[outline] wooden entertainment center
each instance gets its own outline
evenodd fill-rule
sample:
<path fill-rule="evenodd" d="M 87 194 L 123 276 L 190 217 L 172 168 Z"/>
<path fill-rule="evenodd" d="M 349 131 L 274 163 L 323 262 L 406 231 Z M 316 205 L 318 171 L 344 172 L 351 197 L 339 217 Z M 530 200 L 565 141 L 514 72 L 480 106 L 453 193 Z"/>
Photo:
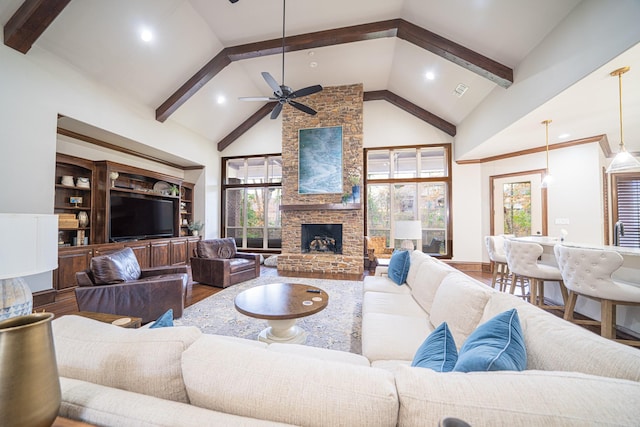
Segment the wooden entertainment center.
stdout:
<path fill-rule="evenodd" d="M 53 272 L 53 289 L 34 293 L 34 305 L 36 309 L 66 300 L 75 301 L 73 290 L 76 286 L 75 273 L 89 268 L 92 257 L 129 246 L 134 252 L 141 268 L 187 264 L 194 247 L 200 237 L 190 236 L 187 224 L 193 221 L 193 184 L 184 182 L 179 178 L 109 161 L 93 161 L 58 153 L 56 159 L 54 214 L 67 214 L 67 218 L 78 218 L 59 223 L 58 269 Z M 173 233 L 157 238 L 126 239 L 115 242 L 111 239 L 110 200 L 112 195 L 124 195 L 134 199 L 170 201 L 173 205 Z M 80 221 L 81 212 L 85 212 L 87 220 Z"/>

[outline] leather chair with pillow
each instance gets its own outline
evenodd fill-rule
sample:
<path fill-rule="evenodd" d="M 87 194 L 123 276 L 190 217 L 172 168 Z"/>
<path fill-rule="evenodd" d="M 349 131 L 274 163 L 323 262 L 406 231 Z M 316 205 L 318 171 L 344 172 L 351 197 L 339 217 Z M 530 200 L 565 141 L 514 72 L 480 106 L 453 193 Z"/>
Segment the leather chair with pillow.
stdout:
<path fill-rule="evenodd" d="M 197 242 L 191 262 L 193 280 L 197 282 L 213 286 L 225 288 L 229 286 L 237 283 L 255 278 L 260 276 L 260 254 L 238 252 L 233 238 L 221 238 L 219 239 L 202 240 Z"/>
<path fill-rule="evenodd" d="M 128 316 L 141 317 L 143 323 L 154 321 L 171 308 L 175 318 L 181 317 L 184 309 L 184 298 L 188 282 L 188 270 L 186 266 L 174 266 L 140 269 L 137 259 L 131 248 L 126 248 L 114 252 L 92 258 L 89 270 L 75 273 L 78 287 L 74 289 L 79 310 Z"/>

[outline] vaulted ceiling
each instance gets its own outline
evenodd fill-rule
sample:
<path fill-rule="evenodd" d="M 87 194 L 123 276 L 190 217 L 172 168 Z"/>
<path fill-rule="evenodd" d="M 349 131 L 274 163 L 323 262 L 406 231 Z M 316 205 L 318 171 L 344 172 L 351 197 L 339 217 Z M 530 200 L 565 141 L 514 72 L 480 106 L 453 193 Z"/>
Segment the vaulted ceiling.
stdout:
<path fill-rule="evenodd" d="M 267 119 L 269 108 L 260 103 L 238 101 L 238 97 L 272 95 L 260 72 L 269 71 L 280 83 L 281 67 L 282 0 L 240 0 L 234 4 L 224 0 L 5 0 L 0 3 L 0 21 L 5 27 L 5 43 L 25 52 L 46 51 L 110 89 L 148 108 L 159 121 L 173 120 L 224 148 L 250 124 Z M 286 14 L 285 84 L 295 89 L 315 84 L 326 86 L 363 83 L 367 99 L 383 99 L 423 119 L 449 135 L 455 135 L 455 129 L 493 91 L 508 91 L 519 63 L 573 10 L 580 0 L 375 0 L 288 0 Z M 506 140 L 510 151 L 540 146 L 542 134 L 538 118 L 542 113 L 554 119 L 554 133 L 570 133 L 572 140 L 610 132 L 612 141 L 617 141 L 617 82 L 604 78 L 601 69 L 488 140 L 476 154 L 481 157 L 504 153 Z M 640 113 L 640 55 L 637 47 L 623 54 L 633 70 L 625 76 L 625 93 L 636 93 L 625 98 L 631 113 Z M 640 120 L 627 121 L 625 132 L 630 150 L 640 151 Z M 602 95 L 597 107 L 585 101 L 585 93 Z M 141 41 L 140 32 L 147 28 L 152 34 L 151 42 Z M 460 83 L 469 88 L 461 98 L 453 93 Z M 432 80 L 425 77 L 430 71 Z"/>

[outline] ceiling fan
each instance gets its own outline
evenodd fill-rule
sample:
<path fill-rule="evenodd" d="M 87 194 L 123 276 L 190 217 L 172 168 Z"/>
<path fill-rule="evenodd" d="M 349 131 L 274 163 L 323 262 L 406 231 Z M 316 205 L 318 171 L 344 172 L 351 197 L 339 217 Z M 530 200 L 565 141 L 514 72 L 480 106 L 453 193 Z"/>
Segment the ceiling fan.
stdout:
<path fill-rule="evenodd" d="M 284 104 L 288 104 L 299 110 L 311 115 L 315 115 L 316 111 L 309 107 L 294 100 L 294 99 L 299 98 L 319 92 L 323 90 L 322 85 L 315 85 L 303 88 L 295 91 L 284 84 L 285 64 L 285 20 L 286 0 L 283 0 L 282 53 L 282 85 L 279 85 L 269 72 L 262 72 L 261 75 L 269 86 L 273 91 L 273 96 L 267 97 L 240 97 L 239 99 L 245 101 L 276 101 L 278 102 L 272 111 L 270 118 L 275 119 L 279 116 Z"/>

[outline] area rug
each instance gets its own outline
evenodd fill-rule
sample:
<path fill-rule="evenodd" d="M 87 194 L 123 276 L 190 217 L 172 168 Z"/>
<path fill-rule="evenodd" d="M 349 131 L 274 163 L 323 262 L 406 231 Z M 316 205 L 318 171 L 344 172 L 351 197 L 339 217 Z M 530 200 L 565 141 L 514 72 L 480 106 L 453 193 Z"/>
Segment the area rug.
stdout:
<path fill-rule="evenodd" d="M 281 282 L 307 284 L 323 289 L 329 296 L 328 306 L 321 312 L 297 320 L 297 325 L 305 329 L 308 334 L 305 345 L 345 351 L 361 354 L 362 281 L 331 280 L 268 276 L 263 276 L 227 288 L 185 309 L 182 317 L 174 321 L 174 325 L 197 326 L 205 333 L 256 339 L 259 333 L 268 326 L 267 321 L 246 316 L 238 312 L 234 306 L 234 299 L 238 293 L 255 286 Z"/>

